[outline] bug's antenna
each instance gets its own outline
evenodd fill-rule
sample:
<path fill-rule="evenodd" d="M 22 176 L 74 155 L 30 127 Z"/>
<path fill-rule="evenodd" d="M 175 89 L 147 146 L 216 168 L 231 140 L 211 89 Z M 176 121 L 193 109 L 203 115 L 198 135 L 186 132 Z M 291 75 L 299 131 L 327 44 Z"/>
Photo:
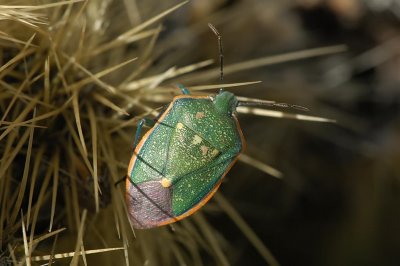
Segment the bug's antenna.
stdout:
<path fill-rule="evenodd" d="M 289 108 L 295 109 L 301 111 L 309 111 L 309 109 L 305 107 L 297 105 L 285 103 L 278 103 L 266 101 L 238 101 L 237 105 L 238 107 L 243 106 L 268 106 L 272 107 Z"/>
<path fill-rule="evenodd" d="M 219 55 L 220 61 L 220 79 L 222 82 L 223 78 L 223 63 L 224 59 L 223 52 L 222 37 L 218 31 L 215 27 L 215 26 L 210 23 L 208 23 L 209 28 L 213 31 L 216 36 L 217 36 L 218 40 Z"/>

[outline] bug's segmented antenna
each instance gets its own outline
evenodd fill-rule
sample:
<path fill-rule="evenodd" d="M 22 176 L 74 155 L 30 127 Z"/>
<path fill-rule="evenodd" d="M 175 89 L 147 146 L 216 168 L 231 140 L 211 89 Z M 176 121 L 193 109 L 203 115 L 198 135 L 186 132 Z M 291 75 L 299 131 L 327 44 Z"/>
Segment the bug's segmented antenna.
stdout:
<path fill-rule="evenodd" d="M 217 36 L 218 40 L 219 55 L 220 61 L 220 79 L 222 82 L 223 78 L 223 65 L 224 57 L 223 52 L 222 37 L 218 31 L 215 27 L 215 26 L 210 23 L 208 23 L 209 28 L 213 31 L 216 36 Z"/>
<path fill-rule="evenodd" d="M 285 108 L 290 108 L 295 109 L 301 111 L 309 111 L 309 109 L 305 107 L 298 105 L 291 104 L 285 103 L 275 103 L 274 106 Z"/>
<path fill-rule="evenodd" d="M 309 109 L 305 107 L 302 106 L 285 103 L 278 103 L 269 101 L 255 100 L 244 100 L 246 101 L 239 100 L 237 103 L 237 107 L 244 106 L 267 106 L 285 108 L 290 108 L 302 111 L 309 111 Z M 218 30 L 217 30 L 213 24 L 209 23 L 208 24 L 209 28 L 213 31 L 213 33 L 217 36 L 218 40 L 219 55 L 220 61 L 220 80 L 223 81 L 223 75 L 224 75 L 223 71 L 224 57 L 223 52 L 222 37 Z"/>
<path fill-rule="evenodd" d="M 295 109 L 301 111 L 309 111 L 309 109 L 305 107 L 297 105 L 285 103 L 279 103 L 268 101 L 257 100 L 249 101 L 241 101 L 239 100 L 237 104 L 238 107 L 243 106 L 268 106 L 273 107 L 290 108 Z"/>

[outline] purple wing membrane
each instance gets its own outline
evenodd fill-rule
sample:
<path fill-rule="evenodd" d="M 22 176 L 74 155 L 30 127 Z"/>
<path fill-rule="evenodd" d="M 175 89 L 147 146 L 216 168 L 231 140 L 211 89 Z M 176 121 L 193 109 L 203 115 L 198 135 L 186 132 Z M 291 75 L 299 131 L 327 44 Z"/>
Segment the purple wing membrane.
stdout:
<path fill-rule="evenodd" d="M 131 220 L 135 228 L 142 229 L 155 227 L 164 221 L 173 218 L 171 204 L 172 191 L 163 187 L 159 181 L 149 181 L 144 183 L 134 184 L 131 182 L 127 195 L 128 208 Z"/>

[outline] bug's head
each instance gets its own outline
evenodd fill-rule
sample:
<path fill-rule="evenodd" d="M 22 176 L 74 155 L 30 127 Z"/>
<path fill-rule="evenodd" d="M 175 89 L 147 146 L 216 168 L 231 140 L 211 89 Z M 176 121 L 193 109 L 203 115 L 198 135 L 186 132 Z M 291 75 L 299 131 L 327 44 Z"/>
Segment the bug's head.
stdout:
<path fill-rule="evenodd" d="M 221 113 L 225 114 L 230 115 L 235 111 L 238 104 L 238 101 L 236 97 L 233 93 L 226 91 L 220 90 L 220 92 L 213 98 L 213 102 L 217 110 Z"/>

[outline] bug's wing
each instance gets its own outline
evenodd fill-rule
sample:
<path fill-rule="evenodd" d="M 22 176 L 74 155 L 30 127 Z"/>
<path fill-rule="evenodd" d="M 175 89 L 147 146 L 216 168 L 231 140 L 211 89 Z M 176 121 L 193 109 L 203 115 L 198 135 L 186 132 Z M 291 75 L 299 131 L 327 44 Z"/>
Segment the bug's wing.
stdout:
<path fill-rule="evenodd" d="M 173 127 L 166 123 L 162 122 L 153 127 L 142 139 L 135 151 L 134 159 L 131 170 L 128 174 L 129 175 L 127 183 L 126 198 L 130 219 L 134 227 L 140 229 L 149 228 L 157 226 L 163 221 L 174 217 L 171 208 L 171 190 L 162 187 L 160 181 L 164 177 L 163 170 L 168 155 L 171 135 Z"/>
<path fill-rule="evenodd" d="M 165 162 L 167 161 L 169 150 L 171 136 L 174 129 L 172 126 L 167 123 L 163 122 L 155 126 L 147 137 L 141 140 L 142 143 L 139 150 L 136 155 L 137 157 L 131 171 L 129 175 L 131 179 L 135 184 L 140 183 L 148 181 L 156 181 L 161 179 L 164 175 Z"/>
<path fill-rule="evenodd" d="M 126 199 L 127 201 L 129 214 L 134 227 L 140 229 L 149 228 L 157 226 L 164 221 L 174 219 L 171 209 L 171 189 L 167 189 L 161 186 L 158 181 L 148 181 L 137 184 L 131 182 L 127 191 Z"/>
<path fill-rule="evenodd" d="M 199 203 L 206 199 L 208 195 L 221 180 L 228 171 L 235 161 L 238 155 L 236 152 L 222 153 L 213 162 L 208 164 L 203 167 L 179 177 L 179 178 L 173 187 L 172 196 L 172 211 L 175 217 L 181 215 L 190 210 Z"/>

